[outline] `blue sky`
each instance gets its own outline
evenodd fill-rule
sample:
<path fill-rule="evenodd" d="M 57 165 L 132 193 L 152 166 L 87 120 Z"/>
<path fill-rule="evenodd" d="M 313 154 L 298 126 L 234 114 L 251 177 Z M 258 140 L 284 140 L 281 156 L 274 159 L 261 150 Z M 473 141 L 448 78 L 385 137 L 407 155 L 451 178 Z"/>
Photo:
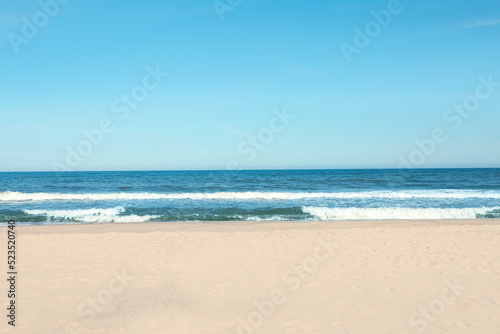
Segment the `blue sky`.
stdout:
<path fill-rule="evenodd" d="M 402 160 L 413 161 L 412 167 L 500 167 L 500 86 L 479 88 L 489 94 L 465 117 L 446 113 L 449 109 L 474 95 L 482 79 L 500 82 L 500 3 L 496 1 L 401 1 L 397 4 L 386 1 L 301 1 L 223 0 L 219 2 L 175 0 L 169 1 L 68 1 L 62 4 L 47 0 L 50 17 L 37 1 L 0 0 L 0 107 L 3 135 L 0 164 L 0 171 L 85 170 L 227 169 L 228 163 L 245 169 L 306 168 L 399 168 Z M 158 68 L 167 73 L 122 120 L 111 105 L 142 84 L 147 75 Z M 342 43 L 355 47 L 356 27 L 365 33 L 372 21 L 369 45 L 361 48 L 347 60 L 341 48 Z M 91 144 L 82 132 L 97 129 L 102 120 L 109 120 L 113 129 Z M 269 130 L 278 111 L 296 116 L 277 131 Z M 375 21 L 372 12 L 389 11 L 390 16 L 383 25 Z M 441 129 L 447 139 L 438 142 L 431 137 L 434 129 Z M 27 24 L 32 24 L 38 31 L 29 36 Z M 248 136 L 257 138 L 258 145 L 253 147 Z M 67 160 L 72 150 L 80 157 Z M 397 13 L 391 13 L 388 8 L 398 8 Z M 419 147 L 416 141 L 429 144 Z"/>

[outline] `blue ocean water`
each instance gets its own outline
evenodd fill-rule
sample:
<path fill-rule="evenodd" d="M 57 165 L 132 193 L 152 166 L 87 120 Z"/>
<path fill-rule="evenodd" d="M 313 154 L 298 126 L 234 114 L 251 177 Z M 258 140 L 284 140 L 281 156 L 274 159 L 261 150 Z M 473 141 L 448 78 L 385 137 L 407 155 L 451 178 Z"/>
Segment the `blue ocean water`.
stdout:
<path fill-rule="evenodd" d="M 429 169 L 407 170 L 400 169 L 378 170 L 285 170 L 263 171 L 150 171 L 118 172 L 60 172 L 0 173 L 0 223 L 13 219 L 22 223 L 36 224 L 57 223 L 144 222 L 165 221 L 242 221 L 315 220 L 402 219 L 421 219 L 500 218 L 500 169 Z"/>

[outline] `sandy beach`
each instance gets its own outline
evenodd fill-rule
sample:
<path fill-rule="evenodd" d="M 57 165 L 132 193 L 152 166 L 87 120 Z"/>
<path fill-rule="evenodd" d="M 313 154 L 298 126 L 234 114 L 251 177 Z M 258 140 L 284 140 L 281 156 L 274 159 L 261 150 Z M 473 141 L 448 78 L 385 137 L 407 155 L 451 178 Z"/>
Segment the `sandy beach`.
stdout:
<path fill-rule="evenodd" d="M 309 222 L 155 223 L 16 226 L 18 261 L 16 328 L 9 326 L 4 314 L 0 333 L 282 333 L 389 333 L 400 334 L 423 333 L 500 333 L 500 219 L 471 220 Z M 2 226 L 0 235 L 5 254 L 7 228 Z M 1 287 L 3 296 L 8 289 L 4 278 Z"/>

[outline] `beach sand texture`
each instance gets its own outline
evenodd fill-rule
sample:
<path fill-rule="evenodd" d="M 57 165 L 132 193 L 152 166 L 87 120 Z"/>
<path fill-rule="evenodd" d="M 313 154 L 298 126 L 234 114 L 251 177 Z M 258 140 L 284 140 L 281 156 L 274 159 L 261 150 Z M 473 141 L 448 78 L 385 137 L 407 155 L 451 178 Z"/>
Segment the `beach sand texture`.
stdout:
<path fill-rule="evenodd" d="M 0 333 L 301 333 L 377 334 L 450 333 L 500 334 L 500 219 L 479 220 L 319 222 L 156 223 L 17 226 L 18 254 L 18 286 L 16 327 L 7 326 L 7 318 L 3 315 Z M 1 244 L 6 257 L 7 227 L 1 227 Z M 7 284 L 3 278 L 1 287 L 5 307 Z"/>

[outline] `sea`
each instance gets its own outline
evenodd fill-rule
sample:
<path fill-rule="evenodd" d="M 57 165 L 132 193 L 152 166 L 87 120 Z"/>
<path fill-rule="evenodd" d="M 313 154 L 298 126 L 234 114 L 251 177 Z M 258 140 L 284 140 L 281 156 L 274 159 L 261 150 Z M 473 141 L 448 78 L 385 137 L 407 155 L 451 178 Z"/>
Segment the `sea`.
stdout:
<path fill-rule="evenodd" d="M 308 221 L 434 219 L 463 219 L 500 218 L 500 169 L 386 169 L 338 170 L 262 170 L 240 171 L 127 171 L 111 172 L 0 172 L 0 220 L 3 224 L 10 220 L 29 225 L 95 223 L 194 221 Z"/>

